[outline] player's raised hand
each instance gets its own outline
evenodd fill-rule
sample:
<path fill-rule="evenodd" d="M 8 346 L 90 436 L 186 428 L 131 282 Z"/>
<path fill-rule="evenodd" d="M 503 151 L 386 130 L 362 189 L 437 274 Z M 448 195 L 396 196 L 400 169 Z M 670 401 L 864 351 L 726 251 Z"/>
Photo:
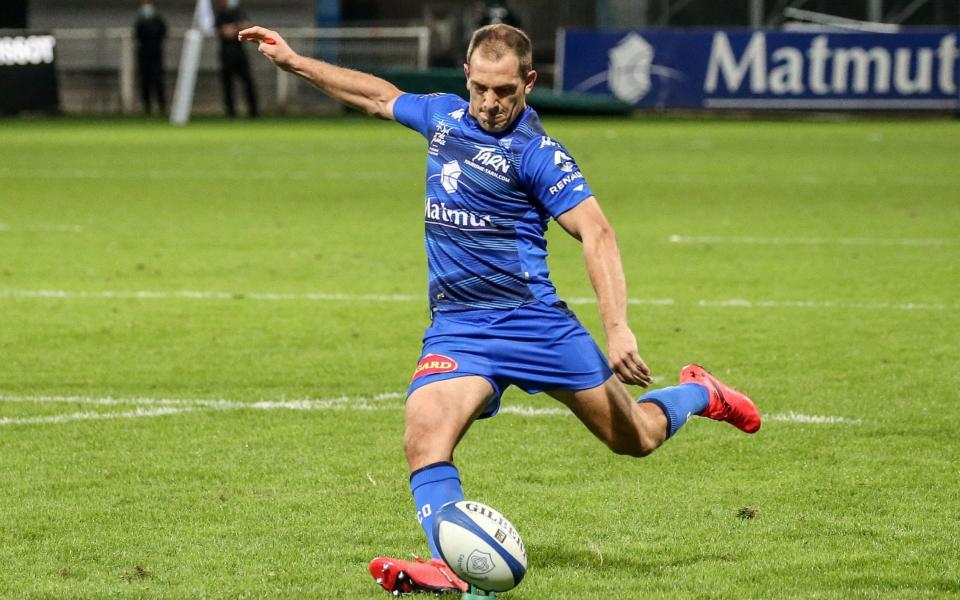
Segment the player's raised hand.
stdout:
<path fill-rule="evenodd" d="M 608 357 L 610 368 L 623 383 L 647 387 L 652 381 L 651 374 L 649 369 L 639 354 L 635 336 L 628 327 L 622 327 L 607 333 L 608 341 Z"/>
<path fill-rule="evenodd" d="M 277 32 L 259 26 L 255 26 L 243 30 L 238 33 L 238 38 L 241 42 L 250 41 L 258 44 L 258 51 L 278 67 L 285 70 L 290 70 L 293 60 L 298 56 Z"/>

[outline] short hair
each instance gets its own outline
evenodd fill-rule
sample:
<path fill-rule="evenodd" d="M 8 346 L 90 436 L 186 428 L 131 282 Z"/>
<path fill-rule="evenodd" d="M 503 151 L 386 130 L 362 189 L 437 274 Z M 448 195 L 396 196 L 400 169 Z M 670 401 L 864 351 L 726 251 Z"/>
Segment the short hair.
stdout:
<path fill-rule="evenodd" d="M 525 78 L 533 70 L 532 57 L 532 44 L 526 33 L 515 27 L 504 24 L 491 24 L 478 29 L 473 33 L 467 50 L 466 61 L 468 65 L 474 52 L 479 49 L 485 58 L 498 61 L 508 52 L 514 53 L 518 59 L 521 78 Z"/>

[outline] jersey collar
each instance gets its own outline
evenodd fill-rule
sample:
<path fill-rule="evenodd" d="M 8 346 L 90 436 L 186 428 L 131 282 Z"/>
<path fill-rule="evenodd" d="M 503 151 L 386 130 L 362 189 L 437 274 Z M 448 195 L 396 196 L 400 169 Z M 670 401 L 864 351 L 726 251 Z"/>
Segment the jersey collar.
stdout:
<path fill-rule="evenodd" d="M 528 117 L 533 110 L 528 104 L 514 121 L 510 125 L 510 126 L 501 132 L 493 133 L 487 131 L 480 127 L 478 122 L 469 111 L 469 106 L 465 114 L 466 123 L 473 129 L 480 133 L 499 139 L 504 137 L 513 133 L 520 123 Z"/>

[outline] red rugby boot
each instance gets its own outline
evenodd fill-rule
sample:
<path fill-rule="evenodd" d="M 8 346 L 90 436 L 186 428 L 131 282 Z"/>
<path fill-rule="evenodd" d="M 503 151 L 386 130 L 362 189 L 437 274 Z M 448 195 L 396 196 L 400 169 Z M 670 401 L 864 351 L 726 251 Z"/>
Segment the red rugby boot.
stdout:
<path fill-rule="evenodd" d="M 372 560 L 369 566 L 370 572 L 378 584 L 387 591 L 397 595 L 415 592 L 443 593 L 450 592 L 463 593 L 470 587 L 452 571 L 445 562 L 439 559 L 433 559 L 425 561 L 417 556 L 415 562 L 395 558 L 377 557 Z"/>
<path fill-rule="evenodd" d="M 680 383 L 697 383 L 703 385 L 708 390 L 709 396 L 708 406 L 700 415 L 714 420 L 725 421 L 747 433 L 755 433 L 761 426 L 761 416 L 757 408 L 748 396 L 722 383 L 704 368 L 695 364 L 684 366 L 680 373 Z"/>

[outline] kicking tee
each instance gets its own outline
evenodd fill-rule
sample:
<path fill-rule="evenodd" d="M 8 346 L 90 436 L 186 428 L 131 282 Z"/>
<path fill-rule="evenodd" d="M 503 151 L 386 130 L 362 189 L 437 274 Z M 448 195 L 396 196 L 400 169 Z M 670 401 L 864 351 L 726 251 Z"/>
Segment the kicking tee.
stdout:
<path fill-rule="evenodd" d="M 402 95 L 394 102 L 395 119 L 428 139 L 425 205 L 425 240 L 429 277 L 429 298 L 431 310 L 445 312 L 475 309 L 510 309 L 539 300 L 551 306 L 559 301 L 546 264 L 547 251 L 545 235 L 550 217 L 557 218 L 593 194 L 575 161 L 560 143 L 546 135 L 536 112 L 528 106 L 507 130 L 495 134 L 484 131 L 469 113 L 467 102 L 453 94 Z"/>

